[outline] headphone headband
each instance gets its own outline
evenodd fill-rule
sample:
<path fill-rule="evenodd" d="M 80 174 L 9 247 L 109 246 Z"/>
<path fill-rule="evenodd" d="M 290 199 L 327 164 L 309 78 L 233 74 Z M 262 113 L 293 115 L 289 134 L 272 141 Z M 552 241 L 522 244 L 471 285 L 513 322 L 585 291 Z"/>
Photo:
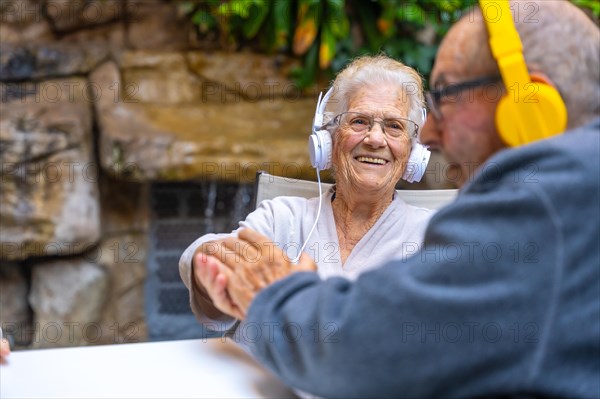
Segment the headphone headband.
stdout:
<path fill-rule="evenodd" d="M 523 55 L 522 48 L 522 44 L 511 15 L 508 0 L 503 1 L 493 0 L 480 0 L 481 10 L 486 23 L 490 38 L 489 42 L 492 53 L 497 62 L 501 74 L 505 85 L 507 88 L 516 82 L 523 85 L 531 81 Z M 488 11 L 491 7 L 495 8 L 497 13 L 497 18 L 492 19 Z"/>
<path fill-rule="evenodd" d="M 333 85 L 323 96 L 323 92 L 320 92 L 316 107 L 315 114 L 313 121 L 313 131 L 317 131 L 322 127 L 325 109 L 330 97 L 333 93 Z"/>
<path fill-rule="evenodd" d="M 563 132 L 567 123 L 567 114 L 566 107 L 558 91 L 553 87 L 545 83 L 532 82 L 525 61 L 522 50 L 522 43 L 512 18 L 508 0 L 479 0 L 481 10 L 489 35 L 489 42 L 492 54 L 496 61 L 505 87 L 506 93 L 499 103 L 496 109 L 495 121 L 497 130 L 504 142 L 510 146 L 517 146 L 548 137 Z"/>

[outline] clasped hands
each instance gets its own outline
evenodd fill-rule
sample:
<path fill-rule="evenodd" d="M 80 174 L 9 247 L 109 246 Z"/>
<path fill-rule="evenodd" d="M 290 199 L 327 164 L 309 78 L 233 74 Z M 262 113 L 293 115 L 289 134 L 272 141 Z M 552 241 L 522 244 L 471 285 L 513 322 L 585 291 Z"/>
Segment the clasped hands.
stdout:
<path fill-rule="evenodd" d="M 267 237 L 251 229 L 244 229 L 239 232 L 238 237 L 230 237 L 220 240 L 204 243 L 194 254 L 192 265 L 192 275 L 196 286 L 205 299 L 210 299 L 215 307 L 222 312 L 238 319 L 244 319 L 251 303 L 258 292 L 277 281 L 295 272 L 302 271 L 316 271 L 316 264 L 307 254 L 302 253 L 298 264 L 294 264 L 284 251 L 280 248 Z"/>

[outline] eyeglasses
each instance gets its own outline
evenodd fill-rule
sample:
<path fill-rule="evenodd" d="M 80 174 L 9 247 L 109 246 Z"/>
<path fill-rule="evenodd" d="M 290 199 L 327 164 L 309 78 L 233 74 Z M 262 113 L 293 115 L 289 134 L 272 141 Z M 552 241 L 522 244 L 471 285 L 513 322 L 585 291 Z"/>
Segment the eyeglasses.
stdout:
<path fill-rule="evenodd" d="M 443 88 L 429 91 L 425 93 L 426 101 L 430 112 L 436 119 L 441 120 L 442 118 L 441 108 L 442 102 L 445 98 L 451 101 L 457 101 L 459 98 L 459 94 L 465 90 L 488 85 L 494 85 L 502 80 L 500 76 L 494 76 L 492 77 L 485 77 L 447 86 Z"/>
<path fill-rule="evenodd" d="M 366 114 L 354 112 L 345 112 L 336 116 L 328 125 L 336 125 L 340 127 L 349 127 L 354 133 L 367 135 L 366 134 L 371 131 L 375 123 L 380 124 L 383 132 L 388 136 L 396 138 L 403 136 L 410 137 L 417 137 L 418 129 L 418 125 L 409 119 L 398 117 L 380 119 Z"/>

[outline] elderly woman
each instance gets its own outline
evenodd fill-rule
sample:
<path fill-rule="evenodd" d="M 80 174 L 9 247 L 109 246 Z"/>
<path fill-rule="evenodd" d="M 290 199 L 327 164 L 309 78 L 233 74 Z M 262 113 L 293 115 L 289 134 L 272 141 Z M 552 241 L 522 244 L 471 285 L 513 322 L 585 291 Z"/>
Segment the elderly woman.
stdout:
<path fill-rule="evenodd" d="M 422 80 L 417 72 L 397 61 L 382 55 L 374 57 L 365 56 L 357 59 L 339 73 L 333 84 L 333 92 L 326 109 L 326 129 L 332 134 L 333 148 L 332 162 L 336 183 L 331 190 L 323 194 L 321 215 L 315 230 L 307 243 L 305 252 L 315 260 L 321 277 L 340 276 L 353 279 L 361 273 L 391 258 L 406 256 L 404 252 L 421 244 L 424 230 L 433 211 L 408 205 L 395 195 L 395 185 L 403 175 L 412 146 L 422 122 Z M 190 293 L 191 308 L 199 320 L 213 330 L 226 331 L 235 324 L 233 304 L 228 300 L 226 277 L 218 272 L 217 260 L 209 254 L 219 248 L 219 242 L 230 234 L 207 234 L 190 245 L 180 258 L 180 274 Z M 297 252 L 307 238 L 317 215 L 319 198 L 278 197 L 264 202 L 240 224 L 240 228 L 251 228 L 268 237 L 279 247 Z"/>

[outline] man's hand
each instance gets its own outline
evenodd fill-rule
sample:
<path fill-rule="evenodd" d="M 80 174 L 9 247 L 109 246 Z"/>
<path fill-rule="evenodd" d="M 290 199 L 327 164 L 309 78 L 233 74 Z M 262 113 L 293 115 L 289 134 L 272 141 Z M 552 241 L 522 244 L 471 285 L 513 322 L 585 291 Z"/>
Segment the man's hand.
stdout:
<path fill-rule="evenodd" d="M 277 281 L 295 272 L 304 271 L 314 272 L 317 268 L 315 262 L 303 252 L 298 264 L 293 264 L 286 254 L 267 237 L 251 229 L 244 229 L 239 232 L 238 238 L 229 237 L 219 242 L 222 249 L 213 254 L 219 261 L 219 272 L 216 278 L 217 282 L 223 276 L 227 285 L 228 298 L 235 304 L 237 317 L 243 319 L 252 301 L 258 292 Z"/>

